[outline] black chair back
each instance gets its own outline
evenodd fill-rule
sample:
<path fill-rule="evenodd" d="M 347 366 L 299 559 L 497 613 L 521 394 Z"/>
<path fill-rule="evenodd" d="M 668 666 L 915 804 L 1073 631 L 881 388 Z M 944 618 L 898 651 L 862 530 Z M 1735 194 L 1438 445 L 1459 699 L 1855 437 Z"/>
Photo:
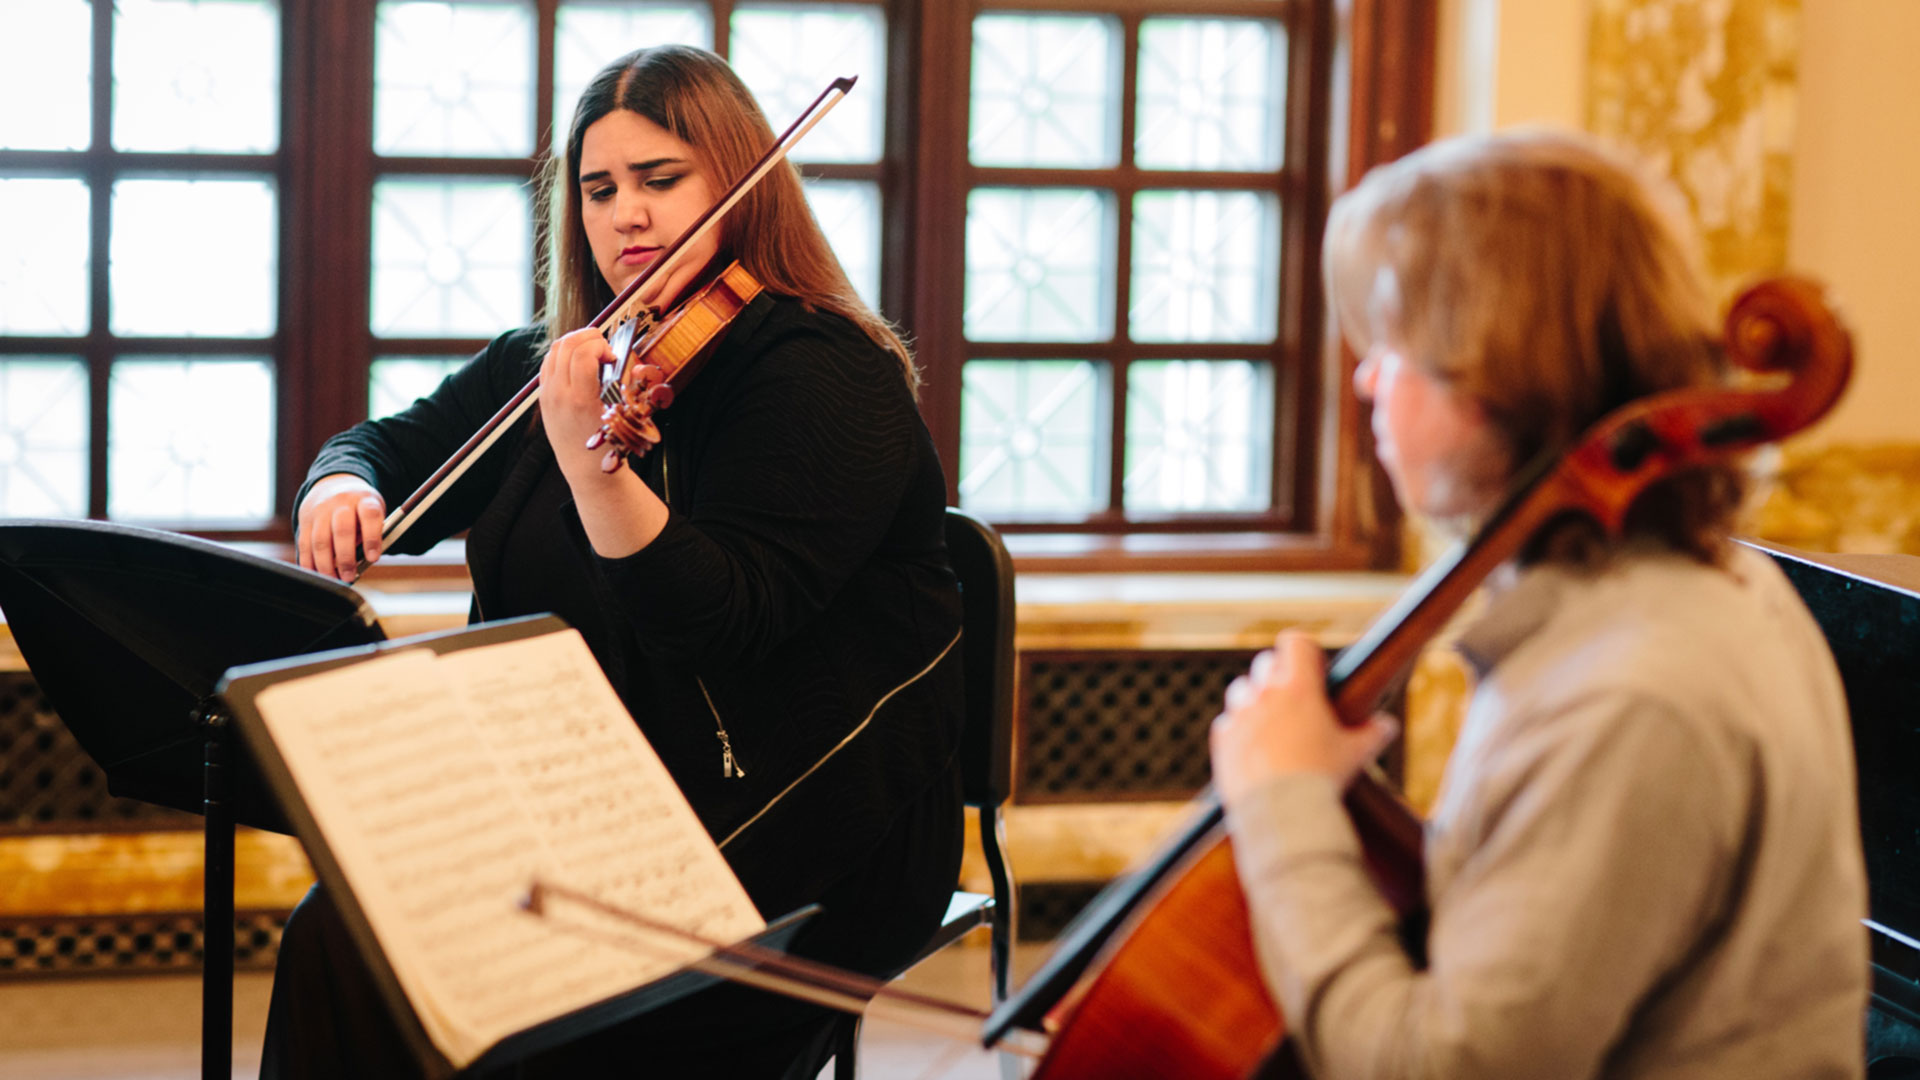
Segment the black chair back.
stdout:
<path fill-rule="evenodd" d="M 965 690 L 965 722 L 960 749 L 965 800 L 975 807 L 997 807 L 1011 796 L 1011 755 L 1015 670 L 1014 632 L 1015 622 L 1014 570 L 1010 556 L 994 528 L 966 511 L 951 507 L 946 511 L 945 536 L 950 560 L 961 586 L 964 611 L 962 640 Z"/>

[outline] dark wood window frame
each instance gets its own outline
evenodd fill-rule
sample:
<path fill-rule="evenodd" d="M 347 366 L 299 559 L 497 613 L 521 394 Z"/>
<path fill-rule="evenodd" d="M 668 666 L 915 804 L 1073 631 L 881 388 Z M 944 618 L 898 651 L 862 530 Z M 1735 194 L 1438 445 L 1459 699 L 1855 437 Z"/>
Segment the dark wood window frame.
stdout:
<path fill-rule="evenodd" d="M 1316 103 L 1287 122 L 1280 316 L 1274 375 L 1297 406 L 1279 411 L 1275 458 L 1293 466 L 1274 481 L 1279 511 L 1260 528 L 1240 517 L 1178 516 L 1127 529 L 1109 518 L 1052 533 L 1030 523 L 1005 526 L 1022 567 L 1032 569 L 1339 569 L 1384 565 L 1394 556 L 1395 518 L 1368 454 L 1364 417 L 1348 386 L 1352 360 L 1330 341 L 1318 292 L 1318 236 L 1329 194 L 1357 174 L 1426 140 L 1431 106 L 1434 13 L 1424 0 L 886 0 L 888 62 L 885 154 L 878 165 L 808 165 L 809 176 L 877 181 L 883 203 L 881 304 L 915 340 L 926 379 L 921 402 L 953 484 L 957 482 L 961 363 L 967 352 L 961 329 L 965 194 L 971 179 L 965 140 L 972 16 L 984 8 L 1119 15 L 1132 43 L 1140 20 L 1149 16 L 1277 15 L 1289 25 L 1289 100 Z M 82 176 L 90 181 L 96 226 L 105 221 L 113 178 L 159 169 L 273 175 L 281 209 L 277 330 L 268 339 L 117 339 L 107 329 L 107 231 L 92 229 L 91 327 L 85 337 L 0 337 L 0 354 L 61 353 L 86 357 L 92 380 L 91 517 L 105 512 L 107 373 L 113 356 L 146 353 L 272 353 L 276 359 L 276 503 L 290 500 L 321 441 L 365 416 L 368 370 L 377 353 L 397 354 L 396 339 L 378 347 L 368 322 L 373 183 L 383 174 L 527 176 L 531 161 L 375 157 L 372 151 L 375 0 L 282 0 L 282 144 L 270 155 L 126 153 L 109 148 L 110 95 L 94 94 L 92 147 L 72 152 L 0 151 L 0 170 Z M 537 11 L 536 158 L 548 148 L 556 0 L 533 0 Z M 95 85 L 111 85 L 111 5 L 99 0 L 94 9 Z M 283 541 L 289 536 L 286 505 L 255 528 L 196 529 L 215 538 Z M 477 350 L 480 340 L 403 339 L 409 355 Z M 723 49 L 734 0 L 717 0 L 714 43 Z M 1134 169 L 1120 184 L 1156 188 L 1153 173 Z M 1245 174 L 1230 174 L 1219 183 L 1244 189 Z"/>
<path fill-rule="evenodd" d="M 912 230 L 897 239 L 912 259 L 911 287 L 888 302 L 914 332 L 927 381 L 921 403 L 954 484 L 960 448 L 961 366 L 969 356 L 1012 355 L 1003 348 L 965 341 L 958 281 L 964 272 L 964 207 L 968 188 L 1003 177 L 1019 182 L 1108 184 L 1126 199 L 1134 190 L 1169 186 L 1158 170 L 997 170 L 971 166 L 966 151 L 970 22 L 983 9 L 1118 14 L 1127 32 L 1123 90 L 1130 118 L 1138 26 L 1151 16 L 1280 18 L 1288 27 L 1288 102 L 1285 162 L 1278 192 L 1283 206 L 1279 331 L 1270 355 L 1282 404 L 1275 412 L 1275 498 L 1270 515 L 1173 515 L 1129 522 L 1110 510 L 1068 528 L 1013 521 L 1001 526 L 1021 568 L 1069 570 L 1337 569 L 1386 565 L 1395 555 L 1396 516 L 1369 457 L 1363 414 L 1350 389 L 1351 362 L 1327 331 L 1318 273 L 1321 225 L 1330 196 L 1346 180 L 1425 141 L 1429 128 L 1434 28 L 1432 6 L 1415 0 L 1282 0 L 982 0 L 922 7 L 913 121 L 921 136 L 914 148 Z M 1048 356 L 1103 358 L 1115 364 L 1110 407 L 1122 408 L 1127 360 L 1165 356 L 1206 357 L 1209 349 L 1100 343 L 1048 348 Z M 1247 187 L 1247 173 L 1188 174 L 1173 183 L 1185 187 Z M 1118 270 L 1127 273 L 1128 229 L 1120 229 Z M 1110 484 L 1121 483 L 1116 459 Z"/>

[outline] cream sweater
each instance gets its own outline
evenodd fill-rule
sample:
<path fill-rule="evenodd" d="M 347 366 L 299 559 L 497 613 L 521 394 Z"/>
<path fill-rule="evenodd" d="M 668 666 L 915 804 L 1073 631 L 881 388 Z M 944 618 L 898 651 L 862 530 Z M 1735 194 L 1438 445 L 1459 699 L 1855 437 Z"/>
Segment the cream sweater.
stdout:
<path fill-rule="evenodd" d="M 1784 579 L 1765 557 L 1741 547 L 1721 569 L 1662 552 L 1623 557 L 1601 574 L 1532 569 L 1498 593 L 1461 643 L 1480 680 L 1425 839 L 1431 921 L 1428 968 L 1416 971 L 1395 935 L 1394 918 L 1363 874 L 1357 842 L 1330 780 L 1294 775 L 1262 787 L 1228 818 L 1264 971 L 1305 1059 L 1318 1077 L 1556 1078 L 1861 1077 L 1867 991 L 1866 898 L 1850 737 L 1842 688 L 1821 634 Z"/>

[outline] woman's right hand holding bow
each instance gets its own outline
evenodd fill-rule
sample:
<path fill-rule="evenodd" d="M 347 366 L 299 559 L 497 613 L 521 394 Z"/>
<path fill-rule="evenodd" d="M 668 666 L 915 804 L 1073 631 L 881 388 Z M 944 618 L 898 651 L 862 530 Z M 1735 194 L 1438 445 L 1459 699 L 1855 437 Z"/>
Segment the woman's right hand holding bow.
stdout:
<path fill-rule="evenodd" d="M 345 472 L 324 476 L 310 488 L 297 513 L 296 541 L 300 566 L 350 583 L 358 578 L 361 554 L 369 564 L 379 559 L 386 507 L 383 497 L 365 479 Z"/>

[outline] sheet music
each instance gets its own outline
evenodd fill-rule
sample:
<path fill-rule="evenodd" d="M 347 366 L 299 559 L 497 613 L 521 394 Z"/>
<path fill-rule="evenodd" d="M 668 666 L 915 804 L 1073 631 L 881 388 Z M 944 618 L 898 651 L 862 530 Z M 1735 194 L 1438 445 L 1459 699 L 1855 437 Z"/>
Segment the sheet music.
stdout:
<path fill-rule="evenodd" d="M 668 773 L 624 709 L 578 634 L 571 630 L 447 653 L 412 650 L 268 687 L 254 701 L 427 1031 L 458 1068 L 508 1034 L 666 975 L 693 957 L 680 941 L 648 940 L 624 925 L 601 922 L 602 938 L 559 930 L 516 907 L 536 873 L 713 938 L 736 941 L 765 925 Z M 616 934 L 628 947 L 609 948 L 603 936 Z"/>

